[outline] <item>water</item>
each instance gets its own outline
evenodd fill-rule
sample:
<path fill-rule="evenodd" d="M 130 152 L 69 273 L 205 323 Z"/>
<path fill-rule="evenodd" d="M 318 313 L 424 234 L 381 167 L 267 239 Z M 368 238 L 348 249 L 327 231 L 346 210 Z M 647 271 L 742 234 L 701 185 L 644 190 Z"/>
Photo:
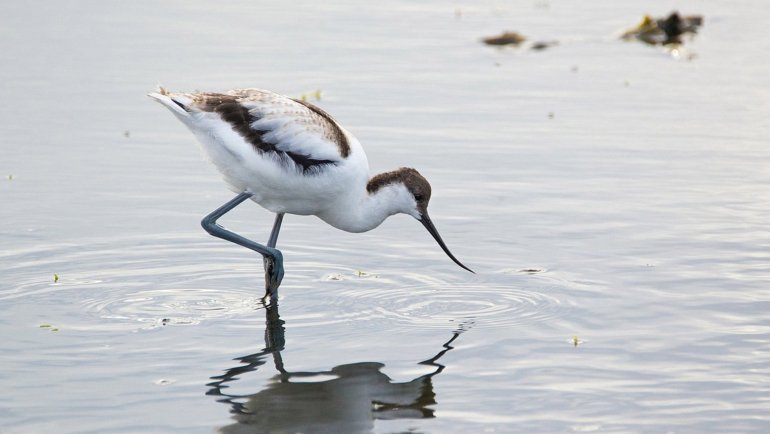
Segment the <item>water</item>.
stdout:
<path fill-rule="evenodd" d="M 222 7 L 196 2 L 27 2 L 3 5 L 0 79 L 6 104 L 0 105 L 0 290 L 1 310 L 0 433 L 294 432 L 461 433 L 472 432 L 766 432 L 770 426 L 770 268 L 768 123 L 770 90 L 765 23 L 770 12 L 761 2 L 594 2 L 393 2 L 380 4 L 235 2 Z M 399 215 L 367 234 L 344 234 L 315 219 L 287 216 L 279 242 L 287 261 L 279 311 L 261 306 L 261 259 L 250 252 L 206 235 L 199 227 L 200 217 L 231 198 L 212 168 L 198 155 L 191 135 L 170 114 L 144 96 L 157 82 L 178 90 L 256 86 L 295 96 L 321 88 L 321 105 L 357 135 L 366 148 L 373 172 L 415 166 L 434 184 L 430 213 L 451 250 L 478 275 L 459 270 L 411 218 Z M 649 12 L 660 16 L 674 10 L 705 15 L 705 26 L 680 60 L 658 49 L 616 40 L 617 33 Z M 227 226 L 256 239 L 266 239 L 273 216 L 246 204 L 225 217 Z M 479 38 L 515 29 L 534 39 L 561 42 L 542 52 L 484 47 Z"/>

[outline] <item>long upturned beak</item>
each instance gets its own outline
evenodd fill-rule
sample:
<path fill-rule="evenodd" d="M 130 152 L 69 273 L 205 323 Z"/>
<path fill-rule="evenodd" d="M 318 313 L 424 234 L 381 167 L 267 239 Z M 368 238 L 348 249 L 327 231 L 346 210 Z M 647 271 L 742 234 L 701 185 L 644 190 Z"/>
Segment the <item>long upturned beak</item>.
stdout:
<path fill-rule="evenodd" d="M 433 224 L 427 213 L 422 213 L 422 216 L 419 220 L 425 227 L 438 243 L 445 253 L 458 265 L 462 268 L 470 272 L 475 274 L 475 272 L 463 264 L 450 252 L 448 248 L 443 241 L 437 230 Z"/>

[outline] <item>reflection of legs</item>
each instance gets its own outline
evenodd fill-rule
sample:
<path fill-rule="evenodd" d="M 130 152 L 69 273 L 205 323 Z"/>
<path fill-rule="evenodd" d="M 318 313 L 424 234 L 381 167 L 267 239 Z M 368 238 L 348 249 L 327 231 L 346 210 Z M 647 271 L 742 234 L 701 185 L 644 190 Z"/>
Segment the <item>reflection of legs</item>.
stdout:
<path fill-rule="evenodd" d="M 283 214 L 278 214 L 270 237 L 270 241 L 267 246 L 257 243 L 224 228 L 217 223 L 216 220 L 244 201 L 250 198 L 253 194 L 246 192 L 239 194 L 234 198 L 202 219 L 201 225 L 209 234 L 232 242 L 260 253 L 264 257 L 266 288 L 266 295 L 275 293 L 281 282 L 284 274 L 282 253 L 275 246 Z"/>
<path fill-rule="evenodd" d="M 281 375 L 282 383 L 287 375 L 282 359 L 281 352 L 285 347 L 285 330 L 284 326 L 285 322 L 281 320 L 278 311 L 278 300 L 271 300 L 270 304 L 264 305 L 266 312 L 265 345 L 264 351 L 272 353 L 274 364 L 276 369 Z"/>

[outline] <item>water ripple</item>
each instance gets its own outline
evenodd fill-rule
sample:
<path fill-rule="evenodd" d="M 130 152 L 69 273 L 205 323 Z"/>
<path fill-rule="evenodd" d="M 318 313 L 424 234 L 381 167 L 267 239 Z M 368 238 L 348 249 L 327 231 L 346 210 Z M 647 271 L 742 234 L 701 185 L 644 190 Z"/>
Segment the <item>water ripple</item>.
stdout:
<path fill-rule="evenodd" d="M 182 290 L 168 289 L 143 290 L 135 292 L 110 294 L 107 298 L 103 296 L 96 298 L 82 300 L 81 303 L 87 311 L 99 318 L 144 323 L 151 327 L 170 325 L 188 325 L 197 324 L 204 320 L 249 313 L 259 308 L 261 304 L 254 292 L 225 292 L 213 289 L 196 289 L 186 288 Z"/>
<path fill-rule="evenodd" d="M 469 320 L 473 320 L 481 326 L 508 327 L 544 321 L 565 315 L 571 306 L 548 292 L 528 289 L 523 283 L 502 274 L 497 274 L 472 281 L 461 281 L 455 273 L 446 277 L 414 273 L 401 274 L 396 277 L 374 274 L 363 274 L 350 269 L 346 272 L 324 275 L 317 283 L 314 289 L 326 295 L 306 295 L 316 301 L 316 308 L 308 313 L 290 316 L 292 327 L 311 326 L 322 326 L 343 323 L 351 323 L 358 327 L 394 327 L 408 325 L 427 327 L 445 328 L 448 323 Z M 287 303 L 295 303 L 294 294 L 289 294 Z"/>
<path fill-rule="evenodd" d="M 67 244 L 6 253 L 2 256 L 16 280 L 9 285 L 0 285 L 0 299 L 41 304 L 77 304 L 85 325 L 69 327 L 94 328 L 95 319 L 99 328 L 140 329 L 172 325 L 192 325 L 217 318 L 252 317 L 254 310 L 260 308 L 263 283 L 261 258 L 217 240 L 201 241 L 198 235 L 178 235 L 153 239 L 100 240 L 72 245 Z M 482 326 L 507 327 L 539 322 L 563 316 L 572 308 L 546 287 L 529 288 L 543 275 L 534 276 L 531 272 L 512 273 L 500 271 L 481 276 L 460 273 L 451 266 L 431 274 L 388 269 L 378 272 L 363 272 L 311 260 L 328 257 L 341 261 L 352 259 L 341 252 L 325 252 L 314 249 L 312 256 L 302 247 L 286 246 L 293 256 L 287 261 L 287 274 L 280 292 L 286 318 L 295 327 L 314 327 L 338 324 L 355 325 L 354 331 L 361 328 L 392 328 L 408 325 L 443 329 L 452 323 L 471 320 Z M 358 252 L 354 261 L 366 265 L 381 262 L 380 253 Z M 58 274 L 59 280 L 54 284 L 54 273 Z"/>
<path fill-rule="evenodd" d="M 94 328 L 94 319 L 100 329 L 139 329 L 170 325 L 186 325 L 197 324 L 205 320 L 249 314 L 261 306 L 259 298 L 262 294 L 261 260 L 249 261 L 249 256 L 239 255 L 237 249 L 222 251 L 216 244 L 202 243 L 186 238 L 165 237 L 151 240 L 126 239 L 122 240 L 85 242 L 77 245 L 58 245 L 5 253 L 2 258 L 15 281 L 0 285 L 0 301 L 14 300 L 18 303 L 53 304 L 78 304 L 81 318 L 68 318 L 74 322 L 69 328 Z M 240 257 L 236 260 L 230 257 L 234 254 Z M 54 282 L 54 274 L 58 275 L 58 281 Z M 206 260 L 214 256 L 217 260 Z"/>

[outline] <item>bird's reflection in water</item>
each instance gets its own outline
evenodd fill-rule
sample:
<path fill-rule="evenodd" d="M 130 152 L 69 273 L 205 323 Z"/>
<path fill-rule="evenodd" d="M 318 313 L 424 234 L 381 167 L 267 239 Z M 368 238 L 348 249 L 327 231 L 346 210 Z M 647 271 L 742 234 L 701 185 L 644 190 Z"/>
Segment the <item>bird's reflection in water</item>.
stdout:
<path fill-rule="evenodd" d="M 445 369 L 438 361 L 445 353 L 452 349 L 451 345 L 470 324 L 465 324 L 452 333 L 434 357 L 418 363 L 436 368 L 431 372 L 406 382 L 394 382 L 382 372 L 385 365 L 377 362 L 365 362 L 339 365 L 327 371 L 307 372 L 292 372 L 285 369 L 281 354 L 285 344 L 283 321 L 279 318 L 277 304 L 273 302 L 266 307 L 265 348 L 260 352 L 236 359 L 242 364 L 228 370 L 222 375 L 213 377 L 207 394 L 220 397 L 220 401 L 229 404 L 236 423 L 220 428 L 220 433 L 364 433 L 373 430 L 375 420 L 434 418 L 434 410 L 428 407 L 437 403 L 431 379 Z M 263 390 L 251 395 L 236 395 L 225 393 L 229 383 L 235 381 L 242 375 L 255 370 L 268 363 L 271 358 L 278 373 Z"/>

